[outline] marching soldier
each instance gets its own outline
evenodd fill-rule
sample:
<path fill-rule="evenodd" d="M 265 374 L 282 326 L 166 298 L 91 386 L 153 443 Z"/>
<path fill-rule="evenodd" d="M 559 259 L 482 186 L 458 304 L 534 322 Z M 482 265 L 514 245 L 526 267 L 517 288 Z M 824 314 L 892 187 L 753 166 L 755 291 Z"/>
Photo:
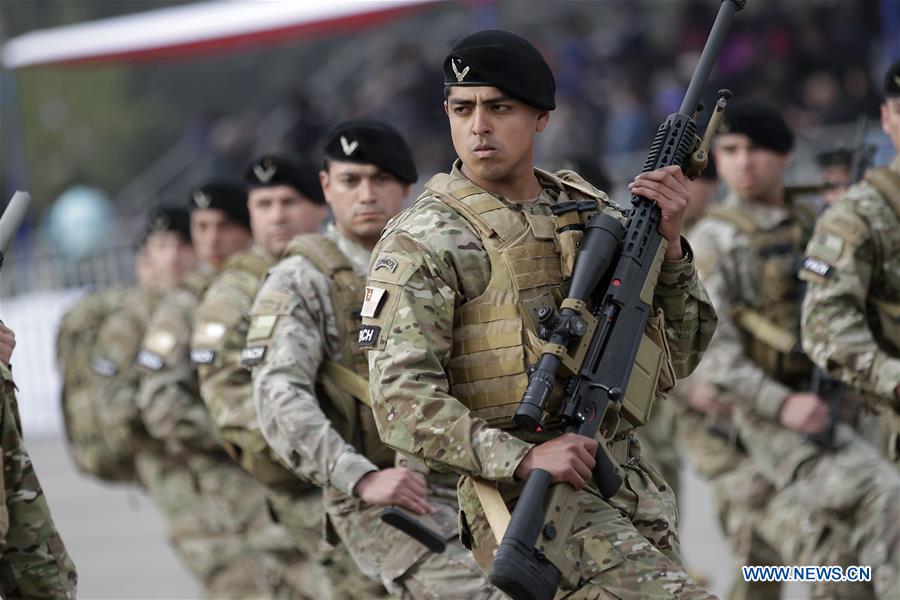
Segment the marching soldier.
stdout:
<path fill-rule="evenodd" d="M 62 405 L 69 449 L 77 468 L 83 473 L 111 482 L 141 482 L 137 464 L 164 459 L 157 446 L 144 430 L 135 398 L 138 387 L 138 374 L 135 361 L 146 325 L 159 300 L 195 267 L 195 256 L 190 242 L 189 219 L 186 209 L 160 208 L 151 211 L 135 257 L 136 286 L 128 288 L 111 288 L 90 294 L 64 315 L 57 337 L 57 355 L 63 378 Z"/>
<path fill-rule="evenodd" d="M 250 165 L 245 173 L 245 182 L 249 188 L 247 203 L 254 243 L 251 249 L 231 257 L 210 285 L 198 308 L 191 344 L 191 357 L 197 368 L 201 396 L 229 454 L 266 487 L 273 513 L 291 536 L 305 561 L 292 565 L 292 577 L 301 582 L 304 595 L 310 598 L 330 598 L 339 595 L 377 595 L 377 589 L 366 589 L 368 579 L 359 574 L 346 552 L 323 553 L 323 504 L 320 490 L 296 477 L 269 447 L 261 434 L 253 403 L 250 373 L 241 365 L 240 356 L 245 344 L 252 303 L 263 277 L 282 255 L 289 241 L 296 235 L 316 232 L 327 214 L 317 168 L 311 164 L 277 156 L 263 156 Z"/>
<path fill-rule="evenodd" d="M 325 139 L 325 164 L 319 178 L 335 220 L 322 235 L 298 236 L 287 247 L 284 259 L 269 272 L 254 302 L 243 363 L 252 367 L 254 399 L 264 438 L 297 476 L 324 488 L 328 535 L 342 542 L 363 572 L 400 598 L 484 598 L 496 596 L 469 555 L 458 543 L 450 543 L 443 554 L 431 554 L 425 546 L 379 520 L 384 507 L 391 504 L 409 510 L 446 540 L 456 533 L 455 477 L 424 476 L 406 465 L 394 468 L 395 454 L 380 442 L 368 403 L 366 356 L 356 347 L 359 321 L 375 300 L 363 296 L 365 272 L 374 246 L 386 222 L 400 211 L 417 176 L 411 153 L 401 135 L 383 122 L 361 118 L 337 125 Z"/>
<path fill-rule="evenodd" d="M 626 480 L 614 497 L 603 499 L 591 476 L 598 441 L 552 428 L 540 433 L 513 428 L 511 419 L 528 380 L 527 368 L 539 352 L 536 331 L 523 304 L 565 292 L 577 246 L 570 234 L 592 215 L 602 211 L 624 222 L 624 215 L 601 193 L 572 171 L 546 172 L 533 167 L 535 135 L 543 131 L 555 106 L 553 73 L 537 49 L 525 39 L 506 31 L 488 30 L 469 35 L 456 44 L 443 64 L 446 104 L 453 144 L 459 158 L 449 174 L 436 174 L 413 206 L 389 224 L 375 250 L 369 273 L 359 344 L 369 349 L 370 387 L 378 430 L 386 445 L 424 460 L 426 465 L 463 474 L 459 489 L 461 536 L 484 570 L 490 567 L 497 544 L 481 499 L 481 485 L 496 484 L 507 505 L 513 504 L 532 469 L 549 471 L 553 483 L 567 482 L 578 491 L 579 510 L 566 548 L 577 571 L 563 574 L 563 581 L 582 581 L 580 592 L 564 587 L 565 596 L 709 597 L 682 568 L 674 493 L 655 468 L 641 458 L 639 445 L 629 432 L 614 438 L 609 450 Z M 649 404 L 696 365 L 715 327 L 715 312 L 697 280 L 690 249 L 680 236 L 688 195 L 680 168 L 670 167 L 640 174 L 629 187 L 632 192 L 657 202 L 663 214 L 659 232 L 669 242 L 653 299 L 657 317 L 648 321 L 648 334 L 664 352 L 663 378 L 641 401 Z"/>
<path fill-rule="evenodd" d="M 801 273 L 808 286 L 803 308 L 803 346 L 813 360 L 834 377 L 863 390 L 872 400 L 879 414 L 883 448 L 891 460 L 900 465 L 900 155 L 887 167 L 869 169 L 864 178 L 823 214 L 810 241 Z M 886 73 L 884 89 L 885 99 L 881 107 L 881 124 L 895 150 L 900 149 L 900 61 L 896 61 Z"/>
<path fill-rule="evenodd" d="M 692 407 L 728 415 L 754 468 L 741 476 L 750 496 L 758 499 L 755 506 L 742 505 L 756 512 L 752 532 L 788 564 L 849 565 L 860 564 L 873 566 L 875 593 L 884 598 L 897 597 L 900 534 L 900 482 L 874 449 L 847 426 L 838 424 L 831 449 L 810 440 L 827 430 L 830 405 L 809 390 L 813 366 L 799 348 L 800 287 L 795 273 L 815 220 L 816 209 L 784 187 L 783 176 L 791 158 L 793 136 L 779 113 L 762 103 L 748 101 L 732 103 L 726 112 L 723 132 L 713 146 L 717 169 L 731 192 L 723 205 L 711 209 L 690 234 L 699 272 L 720 316 L 719 327 L 693 380 Z M 847 596 L 870 593 L 855 583 L 820 585 L 821 595 Z"/>
<path fill-rule="evenodd" d="M 0 439 L 0 465 L 2 472 L 0 483 L 0 597 L 55 600 L 60 598 L 72 600 L 76 597 L 77 573 L 51 517 L 49 506 L 23 442 L 14 384 L 10 370 L 10 359 L 15 343 L 15 334 L 0 321 Z"/>
<path fill-rule="evenodd" d="M 148 324 L 136 361 L 142 373 L 137 400 L 145 428 L 171 458 L 171 462 L 154 464 L 142 475 L 152 481 L 146 487 L 170 522 L 170 538 L 176 550 L 202 582 L 211 598 L 279 597 L 302 597 L 301 582 L 292 581 L 292 563 L 303 559 L 284 529 L 272 521 L 263 489 L 224 451 L 213 423 L 199 395 L 196 372 L 190 360 L 190 340 L 197 304 L 215 274 L 231 256 L 248 248 L 251 238 L 244 186 L 212 182 L 193 191 L 191 198 L 190 230 L 192 242 L 201 265 L 161 300 Z"/>

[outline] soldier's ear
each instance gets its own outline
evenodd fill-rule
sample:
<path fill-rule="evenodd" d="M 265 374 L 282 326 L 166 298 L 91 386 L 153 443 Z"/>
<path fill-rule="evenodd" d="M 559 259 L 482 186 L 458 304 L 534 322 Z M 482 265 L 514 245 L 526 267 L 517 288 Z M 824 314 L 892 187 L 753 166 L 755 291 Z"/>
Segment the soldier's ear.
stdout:
<path fill-rule="evenodd" d="M 549 111 L 541 110 L 538 114 L 535 131 L 539 133 L 545 129 L 549 121 L 549 117 L 550 115 Z"/>

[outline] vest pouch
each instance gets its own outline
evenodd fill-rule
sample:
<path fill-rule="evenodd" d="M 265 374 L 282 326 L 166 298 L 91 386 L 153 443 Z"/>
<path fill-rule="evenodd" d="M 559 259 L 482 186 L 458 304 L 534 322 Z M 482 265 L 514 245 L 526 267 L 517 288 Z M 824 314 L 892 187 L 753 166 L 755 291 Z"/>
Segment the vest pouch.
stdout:
<path fill-rule="evenodd" d="M 655 399 L 674 387 L 676 379 L 671 362 L 671 356 L 665 336 L 663 311 L 657 309 L 655 315 L 649 319 L 638 350 L 622 404 L 622 415 L 624 419 L 620 421 L 616 435 L 635 427 L 640 427 L 649 421 L 651 410 Z"/>
<path fill-rule="evenodd" d="M 894 351 L 900 350 L 900 303 L 881 301 L 872 299 L 878 318 L 878 322 L 880 326 L 880 333 L 881 337 L 892 345 Z"/>

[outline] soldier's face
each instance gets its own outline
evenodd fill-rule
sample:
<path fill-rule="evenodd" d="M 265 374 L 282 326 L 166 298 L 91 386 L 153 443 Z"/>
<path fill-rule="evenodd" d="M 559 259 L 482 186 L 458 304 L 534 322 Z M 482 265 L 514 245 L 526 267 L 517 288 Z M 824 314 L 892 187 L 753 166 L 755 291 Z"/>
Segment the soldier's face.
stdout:
<path fill-rule="evenodd" d="M 190 221 L 192 243 L 198 259 L 214 269 L 219 269 L 227 258 L 234 254 L 247 248 L 251 241 L 251 234 L 245 227 L 229 218 L 224 212 L 217 209 L 196 209 L 191 212 Z"/>
<path fill-rule="evenodd" d="M 849 168 L 844 165 L 830 165 L 820 169 L 820 179 L 824 186 L 824 188 L 821 194 L 824 202 L 829 205 L 835 202 L 843 195 L 850 183 L 850 179 Z"/>
<path fill-rule="evenodd" d="M 249 192 L 248 205 L 254 242 L 274 256 L 280 256 L 291 239 L 296 235 L 316 232 L 327 215 L 326 207 L 308 198 L 291 186 L 280 185 L 257 188 Z"/>
<path fill-rule="evenodd" d="M 139 282 L 143 285 L 152 285 L 165 289 L 171 289 L 181 280 L 184 275 L 196 267 L 196 257 L 192 245 L 184 240 L 180 235 L 169 231 L 157 231 L 150 235 L 143 250 L 145 266 L 139 266 Z M 140 270 L 144 270 L 144 275 L 151 275 L 147 283 L 142 282 Z"/>
<path fill-rule="evenodd" d="M 549 113 L 527 105 L 511 98 L 495 87 L 479 87 L 451 86 L 444 107 L 449 120 L 454 148 L 462 162 L 467 176 L 477 184 L 485 182 L 504 183 L 516 181 L 523 177 L 533 177 L 534 136 L 546 127 Z"/>
<path fill-rule="evenodd" d="M 881 106 L 881 121 L 883 130 L 890 139 L 895 150 L 900 152 L 900 98 L 889 98 Z"/>
<path fill-rule="evenodd" d="M 401 211 L 409 192 L 410 186 L 393 175 L 371 164 L 360 164 L 328 160 L 328 170 L 320 171 L 320 180 L 327 202 L 331 208 L 336 226 L 342 234 L 370 248 L 374 248 L 384 227 L 390 219 Z"/>
<path fill-rule="evenodd" d="M 783 184 L 784 174 L 791 159 L 791 154 L 783 154 L 758 146 L 746 135 L 737 133 L 728 133 L 717 136 L 714 150 L 717 169 L 720 179 L 741 198 L 766 202 Z"/>

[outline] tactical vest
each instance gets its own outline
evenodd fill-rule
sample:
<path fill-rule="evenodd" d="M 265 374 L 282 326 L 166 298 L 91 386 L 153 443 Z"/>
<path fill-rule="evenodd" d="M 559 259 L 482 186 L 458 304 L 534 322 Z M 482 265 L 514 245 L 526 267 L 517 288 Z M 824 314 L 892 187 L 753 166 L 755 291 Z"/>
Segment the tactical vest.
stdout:
<path fill-rule="evenodd" d="M 880 346 L 893 356 L 900 357 L 900 297 L 897 289 L 887 289 L 889 276 L 895 277 L 895 284 L 900 285 L 896 280 L 897 272 L 900 267 L 900 236 L 897 231 L 882 230 L 886 235 L 882 235 L 875 245 L 880 254 L 876 258 L 880 273 L 874 273 L 872 279 L 874 284 L 867 299 L 870 325 L 874 335 Z M 900 221 L 900 174 L 887 167 L 868 169 L 864 179 L 877 190 L 891 208 L 897 220 Z"/>
<path fill-rule="evenodd" d="M 276 460 L 260 432 L 243 430 L 236 433 L 232 428 L 241 424 L 220 423 L 219 415 L 241 413 L 241 407 L 222 405 L 228 402 L 217 394 L 203 399 L 219 429 L 222 445 L 231 457 L 253 475 L 260 482 L 270 489 L 295 492 L 311 488 Z M 222 365 L 224 345 L 234 341 L 235 348 L 242 348 L 246 338 L 249 306 L 244 311 L 237 305 L 241 300 L 211 299 L 205 298 L 201 306 L 211 314 L 208 319 L 198 311 L 197 324 L 192 341 L 191 356 L 196 365 L 201 381 L 206 377 L 209 370 Z M 246 251 L 230 257 L 224 265 L 222 271 L 240 271 L 244 276 L 233 277 L 229 280 L 251 304 L 258 290 L 260 283 L 274 262 L 257 251 Z M 252 385 L 250 373 L 242 369 L 228 380 L 234 386 L 229 389 L 236 394 L 235 401 L 252 403 Z M 200 328 L 204 319 L 209 321 L 215 330 L 222 326 L 223 331 L 203 332 Z"/>
<path fill-rule="evenodd" d="M 757 270 L 752 273 L 753 282 L 738 282 L 737 299 L 732 316 L 740 332 L 746 354 L 771 377 L 791 387 L 800 388 L 808 385 L 813 365 L 801 349 L 799 331 L 801 302 L 803 290 L 798 277 L 799 262 L 810 236 L 815 214 L 794 203 L 788 203 L 793 219 L 769 231 L 761 229 L 750 214 L 736 206 L 714 206 L 707 212 L 707 216 L 733 224 L 747 239 L 752 259 L 756 261 Z M 754 285 L 755 293 L 742 289 Z"/>
<path fill-rule="evenodd" d="M 331 281 L 330 294 L 340 346 L 340 359 L 336 361 L 326 359 L 320 368 L 316 383 L 318 398 L 323 411 L 336 429 L 346 441 L 380 468 L 393 467 L 395 454 L 384 445 L 377 432 L 373 412 L 369 407 L 368 388 L 368 365 L 366 355 L 357 345 L 357 333 L 361 324 L 360 312 L 364 297 L 365 283 L 354 271 L 350 261 L 332 240 L 322 235 L 310 234 L 295 237 L 285 250 L 284 257 L 302 256 Z"/>
<path fill-rule="evenodd" d="M 541 176 L 552 183 L 559 194 L 551 217 L 512 210 L 498 198 L 464 179 L 448 174 L 437 174 L 426 185 L 427 191 L 459 213 L 479 236 L 490 261 L 491 278 L 484 292 L 456 307 L 454 314 L 453 347 L 446 367 L 452 395 L 469 408 L 474 416 L 486 420 L 491 426 L 508 429 L 515 427 L 512 418 L 528 383 L 528 369 L 540 356 L 544 342 L 538 336 L 537 310 L 544 306 L 557 308 L 566 294 L 577 250 L 583 237 L 584 224 L 601 209 L 604 198 L 570 172 L 563 171 L 556 175 L 540 172 Z M 638 398 L 631 385 L 626 393 L 627 403 L 633 408 L 619 424 L 618 433 L 645 424 L 659 386 L 650 384 Z M 562 399 L 562 388 L 558 383 L 546 407 L 552 418 Z M 652 343 L 664 354 L 665 372 L 671 373 L 668 351 L 662 338 L 658 336 Z M 660 365 L 650 369 L 653 382 L 658 382 Z M 648 327 L 659 324 L 660 312 Z"/>

